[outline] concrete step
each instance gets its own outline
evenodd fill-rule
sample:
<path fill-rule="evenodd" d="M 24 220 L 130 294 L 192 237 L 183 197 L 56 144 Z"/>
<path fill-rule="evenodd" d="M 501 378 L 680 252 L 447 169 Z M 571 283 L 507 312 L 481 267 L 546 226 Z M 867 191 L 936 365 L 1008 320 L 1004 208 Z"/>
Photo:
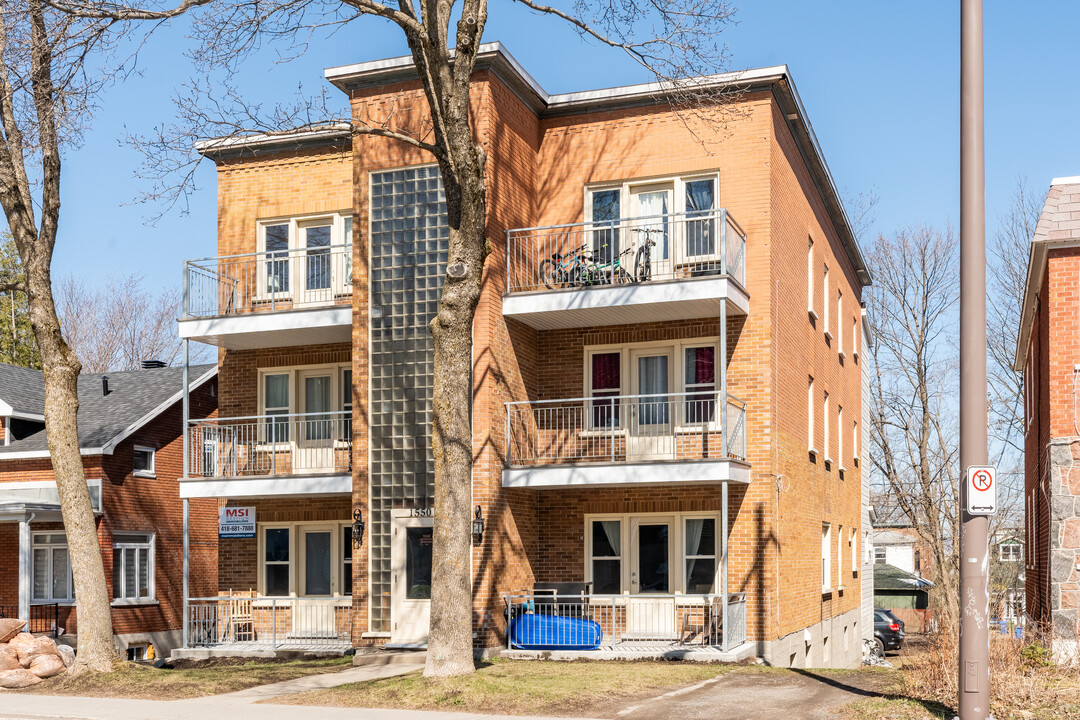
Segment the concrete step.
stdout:
<path fill-rule="evenodd" d="M 403 665 L 423 666 L 426 661 L 426 650 L 401 650 L 389 651 L 377 650 L 366 652 L 359 650 L 353 659 L 353 666 Z"/>

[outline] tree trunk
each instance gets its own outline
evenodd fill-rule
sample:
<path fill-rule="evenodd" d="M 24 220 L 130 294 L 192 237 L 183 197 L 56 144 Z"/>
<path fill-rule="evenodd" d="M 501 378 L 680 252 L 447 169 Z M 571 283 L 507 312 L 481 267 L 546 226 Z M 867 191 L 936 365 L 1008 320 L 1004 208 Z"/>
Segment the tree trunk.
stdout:
<path fill-rule="evenodd" d="M 78 359 L 62 338 L 53 300 L 48 257 L 32 250 L 23 255 L 30 309 L 30 318 L 42 361 L 44 381 L 44 415 L 50 455 L 58 491 L 77 600 L 78 639 L 76 660 L 69 672 L 109 671 L 120 661 L 114 646 L 110 603 L 94 514 L 84 472 L 77 429 L 77 379 L 81 369 Z M 34 238 L 18 243 L 20 248 L 29 248 L 40 240 Z"/>

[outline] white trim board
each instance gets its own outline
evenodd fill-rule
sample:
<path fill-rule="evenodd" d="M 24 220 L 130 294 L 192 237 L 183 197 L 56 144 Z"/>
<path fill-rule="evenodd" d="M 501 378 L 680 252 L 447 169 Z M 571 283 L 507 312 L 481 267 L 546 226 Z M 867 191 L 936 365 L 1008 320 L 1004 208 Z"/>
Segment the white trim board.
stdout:
<path fill-rule="evenodd" d="M 541 488 L 674 485 L 725 482 L 750 483 L 750 464 L 736 460 L 708 460 L 703 461 L 681 461 L 654 463 L 630 463 L 583 465 L 555 465 L 525 468 L 508 468 L 503 470 L 502 486 L 512 488 Z"/>
<path fill-rule="evenodd" d="M 307 309 L 286 310 L 269 313 L 251 313 L 221 317 L 183 319 L 178 322 L 180 338 L 195 340 L 232 349 L 253 349 L 268 347 L 314 344 L 313 340 L 322 343 L 350 340 L 352 325 L 352 304 L 324 306 Z M 330 328 L 343 330 L 343 336 L 339 339 L 313 339 L 310 334 Z M 256 337 L 265 333 L 280 333 L 288 335 L 262 339 Z"/>
<path fill-rule="evenodd" d="M 351 474 L 306 476 L 233 478 L 227 479 L 216 478 L 208 479 L 197 478 L 179 479 L 180 498 L 260 497 L 269 496 L 336 495 L 342 494 L 351 495 L 353 489 Z"/>

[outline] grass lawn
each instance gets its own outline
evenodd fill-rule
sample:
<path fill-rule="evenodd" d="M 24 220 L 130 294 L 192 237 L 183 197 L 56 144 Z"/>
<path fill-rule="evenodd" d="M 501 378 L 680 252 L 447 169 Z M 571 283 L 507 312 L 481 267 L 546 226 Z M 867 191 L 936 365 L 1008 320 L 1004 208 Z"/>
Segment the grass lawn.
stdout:
<path fill-rule="evenodd" d="M 443 679 L 426 679 L 418 671 L 407 675 L 276 698 L 273 703 L 351 707 L 444 710 L 509 714 L 592 715 L 622 708 L 639 696 L 651 697 L 673 689 L 701 682 L 731 671 L 733 666 L 709 665 L 675 662 L 537 662 L 494 660 L 479 665 L 472 676 Z"/>
<path fill-rule="evenodd" d="M 158 669 L 150 666 L 127 663 L 112 673 L 71 677 L 62 674 L 26 689 L 12 692 L 103 697 L 116 697 L 167 700 L 215 695 L 316 674 L 335 672 L 351 667 L 351 658 L 284 661 L 230 659 L 179 664 L 175 669 Z"/>

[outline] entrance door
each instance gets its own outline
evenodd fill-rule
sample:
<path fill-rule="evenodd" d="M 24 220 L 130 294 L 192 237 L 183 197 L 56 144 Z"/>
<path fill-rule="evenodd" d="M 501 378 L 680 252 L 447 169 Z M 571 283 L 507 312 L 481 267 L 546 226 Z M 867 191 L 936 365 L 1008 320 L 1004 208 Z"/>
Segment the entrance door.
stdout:
<path fill-rule="evenodd" d="M 333 472 L 334 467 L 334 441 L 340 434 L 340 428 L 335 428 L 336 416 L 332 414 L 332 398 L 333 372 L 328 370 L 305 371 L 300 374 L 300 395 L 299 399 L 301 410 L 304 415 L 300 420 L 297 454 L 293 470 L 297 473 Z"/>
<path fill-rule="evenodd" d="M 291 638 L 306 638 L 333 637 L 335 633 L 334 608 L 332 602 L 324 600 L 333 594 L 334 581 L 333 542 L 333 527 L 302 529 L 300 535 L 301 564 L 299 581 L 301 597 L 292 602 Z"/>
<path fill-rule="evenodd" d="M 429 627 L 432 567 L 432 518 L 396 517 L 394 523 L 391 552 L 392 566 L 391 590 L 392 608 L 392 626 L 391 641 L 393 645 L 427 646 Z"/>
<path fill-rule="evenodd" d="M 631 233 L 635 247 L 633 259 L 636 263 L 639 248 L 647 241 L 654 243 L 649 247 L 650 261 L 650 279 L 663 279 L 671 277 L 671 256 L 673 248 L 672 235 L 673 229 L 670 216 L 672 205 L 672 188 L 663 186 L 648 186 L 631 190 L 633 217 Z M 635 277 L 643 279 L 635 270 Z"/>
<path fill-rule="evenodd" d="M 628 622 L 630 636 L 640 640 L 669 640 L 675 638 L 675 609 L 672 595 L 679 581 L 673 556 L 677 548 L 673 540 L 672 533 L 676 525 L 673 518 L 631 518 L 631 593 Z"/>
<path fill-rule="evenodd" d="M 674 453 L 674 405 L 670 394 L 673 366 L 671 348 L 633 350 L 631 354 L 632 394 L 638 397 L 631 403 L 627 442 L 627 460 L 632 461 L 642 461 L 672 458 Z"/>

